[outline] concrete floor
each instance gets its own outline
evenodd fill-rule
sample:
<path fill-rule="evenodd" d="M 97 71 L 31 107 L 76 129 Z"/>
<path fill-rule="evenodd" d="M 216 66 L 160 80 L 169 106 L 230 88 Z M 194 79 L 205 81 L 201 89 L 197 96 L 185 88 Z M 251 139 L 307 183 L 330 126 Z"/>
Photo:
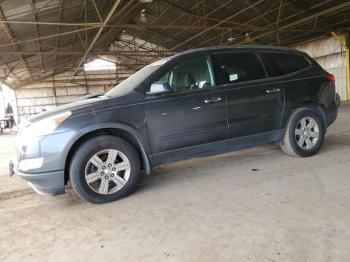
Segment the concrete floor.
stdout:
<path fill-rule="evenodd" d="M 66 195 L 55 197 L 44 197 L 33 193 L 23 181 L 2 175 L 0 189 L 0 261 L 207 261 L 304 261 L 350 261 L 350 106 L 343 106 L 336 122 L 329 130 L 324 146 L 318 155 L 307 159 L 289 157 L 280 151 L 276 145 L 213 157 L 186 161 L 163 166 L 155 170 L 152 176 L 144 178 L 133 195 L 121 201 L 103 205 L 93 205 L 80 201 L 69 188 Z M 13 136 L 0 136 L 1 153 L 2 166 L 11 153 Z M 0 172 L 6 172 L 3 167 Z"/>

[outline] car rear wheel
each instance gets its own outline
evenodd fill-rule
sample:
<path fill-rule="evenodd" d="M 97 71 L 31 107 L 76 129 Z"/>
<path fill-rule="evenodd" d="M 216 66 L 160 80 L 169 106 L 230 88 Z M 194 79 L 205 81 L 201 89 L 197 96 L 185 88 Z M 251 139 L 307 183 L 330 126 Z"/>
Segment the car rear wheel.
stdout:
<path fill-rule="evenodd" d="M 322 117 L 320 113 L 316 110 L 309 108 L 300 108 L 293 112 L 288 121 L 283 139 L 282 138 L 281 146 L 282 150 L 288 154 L 293 156 L 306 157 L 316 154 L 323 144 L 325 132 L 324 124 L 322 121 Z"/>
<path fill-rule="evenodd" d="M 71 162 L 69 173 L 72 186 L 77 195 L 84 200 L 93 203 L 102 203 L 114 201 L 127 196 L 135 189 L 139 178 L 140 168 L 140 160 L 136 151 L 129 143 L 122 139 L 114 136 L 103 135 L 91 139 L 82 144 L 75 153 Z"/>

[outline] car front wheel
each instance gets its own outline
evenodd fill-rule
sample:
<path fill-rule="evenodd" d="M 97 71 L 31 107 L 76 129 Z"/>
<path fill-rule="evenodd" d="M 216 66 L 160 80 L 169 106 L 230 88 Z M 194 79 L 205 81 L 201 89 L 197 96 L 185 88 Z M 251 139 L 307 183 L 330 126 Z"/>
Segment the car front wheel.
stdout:
<path fill-rule="evenodd" d="M 140 159 L 135 149 L 129 143 L 122 139 L 117 137 L 106 135 L 102 135 L 91 139 L 82 144 L 75 153 L 70 165 L 69 173 L 72 186 L 77 195 L 84 200 L 93 203 L 102 203 L 114 201 L 127 196 L 135 189 L 139 178 L 140 168 Z"/>

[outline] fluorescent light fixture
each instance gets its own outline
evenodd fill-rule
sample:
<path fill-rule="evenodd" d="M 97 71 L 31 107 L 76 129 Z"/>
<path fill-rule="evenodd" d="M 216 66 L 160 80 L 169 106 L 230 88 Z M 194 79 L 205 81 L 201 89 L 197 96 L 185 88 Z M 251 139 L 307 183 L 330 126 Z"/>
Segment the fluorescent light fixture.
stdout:
<path fill-rule="evenodd" d="M 146 23 L 147 21 L 146 13 L 146 9 L 142 9 L 140 15 L 140 22 L 142 23 Z"/>

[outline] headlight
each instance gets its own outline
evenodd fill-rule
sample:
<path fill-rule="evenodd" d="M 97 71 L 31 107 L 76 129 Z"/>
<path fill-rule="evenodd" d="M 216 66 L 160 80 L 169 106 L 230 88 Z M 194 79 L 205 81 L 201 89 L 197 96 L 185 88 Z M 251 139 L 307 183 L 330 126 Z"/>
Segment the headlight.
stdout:
<path fill-rule="evenodd" d="M 30 125 L 30 121 L 27 120 L 29 119 L 23 119 L 25 120 L 21 120 L 19 124 L 17 125 L 19 130 L 21 131 L 22 130 Z"/>
<path fill-rule="evenodd" d="M 23 129 L 23 131 L 22 135 L 38 136 L 42 136 L 50 134 L 65 120 L 71 115 L 71 111 L 67 111 L 62 113 L 48 117 L 44 119 L 34 123 Z"/>
<path fill-rule="evenodd" d="M 18 169 L 21 171 L 25 171 L 35 169 L 42 167 L 43 163 L 43 159 L 42 157 L 40 158 L 34 158 L 22 160 L 19 161 L 18 165 Z"/>

